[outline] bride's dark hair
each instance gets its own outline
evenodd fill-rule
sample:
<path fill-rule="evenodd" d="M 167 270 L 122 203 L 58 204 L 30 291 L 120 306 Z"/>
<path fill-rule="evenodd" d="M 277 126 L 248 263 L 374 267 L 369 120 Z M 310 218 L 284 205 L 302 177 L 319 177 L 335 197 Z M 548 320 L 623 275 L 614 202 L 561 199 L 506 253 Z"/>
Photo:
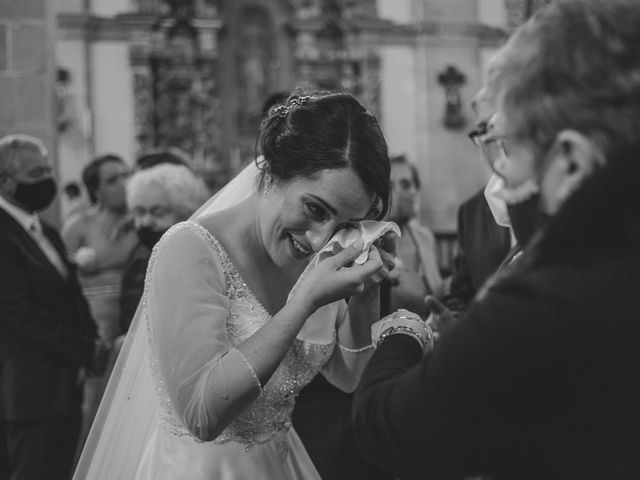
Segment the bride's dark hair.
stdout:
<path fill-rule="evenodd" d="M 257 152 L 265 158 L 258 165 L 264 175 L 269 174 L 279 181 L 287 181 L 297 177 L 306 178 L 319 171 L 327 169 L 351 168 L 363 182 L 367 189 L 376 194 L 377 198 L 374 216 L 378 219 L 383 218 L 388 208 L 390 181 L 390 168 L 387 145 L 376 118 L 351 95 L 346 93 L 323 92 L 319 93 L 293 93 L 284 104 L 272 107 L 262 123 Z"/>

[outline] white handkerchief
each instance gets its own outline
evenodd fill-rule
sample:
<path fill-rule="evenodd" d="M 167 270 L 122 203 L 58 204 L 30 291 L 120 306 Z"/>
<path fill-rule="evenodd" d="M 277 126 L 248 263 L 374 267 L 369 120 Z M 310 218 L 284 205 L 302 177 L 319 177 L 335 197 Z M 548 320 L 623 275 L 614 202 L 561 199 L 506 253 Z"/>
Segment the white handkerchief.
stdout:
<path fill-rule="evenodd" d="M 312 259 L 290 292 L 289 299 L 293 296 L 298 286 L 310 270 L 322 259 L 335 255 L 360 238 L 364 240 L 362 252 L 354 262 L 361 264 L 367 261 L 370 246 L 379 238 L 389 231 L 393 231 L 399 236 L 401 235 L 399 227 L 394 222 L 372 221 L 362 221 L 355 224 L 353 228 L 340 229 L 329 241 Z M 327 321 L 327 319 L 334 319 L 337 311 L 339 302 L 335 302 L 322 307 L 309 317 L 296 337 L 308 343 L 329 344 L 334 340 L 336 326 L 334 322 Z"/>
<path fill-rule="evenodd" d="M 394 222 L 374 221 L 364 220 L 353 225 L 353 227 L 342 229 L 336 233 L 320 251 L 313 256 L 309 263 L 289 294 L 288 298 L 291 298 L 298 285 L 310 270 L 315 267 L 320 260 L 334 255 L 338 253 L 361 238 L 364 240 L 361 254 L 355 259 L 354 263 L 361 264 L 367 262 L 370 247 L 375 241 L 389 231 L 394 231 L 396 235 L 401 236 L 400 228 Z"/>
<path fill-rule="evenodd" d="M 367 261 L 370 247 L 375 241 L 389 231 L 395 232 L 397 236 L 401 236 L 400 230 L 397 224 L 390 222 L 365 220 L 357 223 L 351 228 L 345 228 L 338 231 L 318 253 L 311 262 L 314 266 L 319 260 L 338 253 L 361 238 L 365 241 L 362 249 L 362 253 L 355 259 L 355 263 L 362 264 Z"/>

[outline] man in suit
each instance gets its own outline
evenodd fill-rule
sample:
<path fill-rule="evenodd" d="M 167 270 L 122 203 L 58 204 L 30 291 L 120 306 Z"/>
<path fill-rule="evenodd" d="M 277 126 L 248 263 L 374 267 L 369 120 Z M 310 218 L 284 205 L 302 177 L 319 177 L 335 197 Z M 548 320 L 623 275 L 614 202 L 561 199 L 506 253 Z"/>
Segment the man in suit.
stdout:
<path fill-rule="evenodd" d="M 61 240 L 55 229 L 40 219 L 37 212 L 48 207 L 56 195 L 56 185 L 51 164 L 44 146 L 38 139 L 24 135 L 11 135 L 0 139 L 0 479 L 24 480 L 49 479 L 69 479 L 80 426 L 81 385 L 80 370 L 84 369 L 97 371 L 104 367 L 108 345 L 96 340 L 96 331 L 88 306 L 81 292 L 73 266 L 67 260 Z"/>
<path fill-rule="evenodd" d="M 484 283 L 498 268 L 504 261 L 512 246 L 510 228 L 497 224 L 487 202 L 484 187 L 462 204 L 458 211 L 458 229 L 459 247 L 454 262 L 454 268 L 450 288 L 450 293 L 444 300 L 445 305 L 453 311 L 462 311 L 466 309 Z"/>

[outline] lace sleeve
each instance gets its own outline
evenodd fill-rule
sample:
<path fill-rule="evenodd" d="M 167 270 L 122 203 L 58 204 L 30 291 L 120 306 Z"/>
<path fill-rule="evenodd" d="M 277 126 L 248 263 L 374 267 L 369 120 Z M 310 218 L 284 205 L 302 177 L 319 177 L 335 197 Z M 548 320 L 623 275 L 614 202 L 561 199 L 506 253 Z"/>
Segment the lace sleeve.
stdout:
<path fill-rule="evenodd" d="M 373 352 L 373 347 L 370 345 L 363 348 L 353 349 L 342 346 L 338 336 L 338 343 L 332 356 L 322 369 L 322 374 L 331 384 L 344 391 L 350 393 L 354 391 L 358 384 L 365 367 Z M 341 323 L 350 321 L 347 305 L 344 301 L 333 304 L 337 309 L 337 314 L 336 331 Z"/>
<path fill-rule="evenodd" d="M 212 440 L 259 395 L 261 388 L 253 369 L 239 351 L 231 347 L 226 326 L 230 308 L 223 269 L 218 257 L 203 237 L 193 228 L 175 228 L 160 245 L 153 263 L 147 295 L 147 306 L 150 323 L 152 342 L 162 382 L 176 415 L 193 435 L 202 440 Z"/>

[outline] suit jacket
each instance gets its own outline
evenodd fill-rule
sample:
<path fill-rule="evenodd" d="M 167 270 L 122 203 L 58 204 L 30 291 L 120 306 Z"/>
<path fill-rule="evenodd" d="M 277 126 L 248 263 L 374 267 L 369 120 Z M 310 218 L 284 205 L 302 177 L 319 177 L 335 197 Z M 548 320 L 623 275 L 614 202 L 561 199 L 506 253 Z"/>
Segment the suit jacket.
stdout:
<path fill-rule="evenodd" d="M 443 288 L 443 280 L 440 272 L 436 249 L 436 240 L 432 231 L 428 228 L 415 221 L 411 221 L 407 226 L 409 235 L 414 239 L 419 257 L 430 289 L 433 294 L 437 296 L 441 295 Z"/>
<path fill-rule="evenodd" d="M 424 301 L 425 296 L 429 294 L 441 298 L 446 287 L 440 272 L 436 249 L 436 238 L 430 229 L 413 220 L 403 226 L 403 238 L 398 241 L 412 243 L 416 250 L 417 260 L 422 268 L 422 276 L 414 275 L 403 269 L 397 283 L 393 285 L 387 285 L 386 289 L 381 290 L 381 314 L 385 315 L 400 308 L 404 308 L 424 316 L 429 313 Z M 406 258 L 400 258 L 404 262 L 413 261 Z M 389 295 L 387 300 L 384 295 Z"/>
<path fill-rule="evenodd" d="M 16 220 L 0 208 L 0 421 L 15 421 L 54 417 L 77 412 L 82 399 L 81 386 L 79 382 L 79 367 L 92 364 L 96 329 L 86 301 L 83 295 L 73 266 L 67 261 L 62 242 L 54 228 L 42 222 L 43 233 L 60 254 L 70 273 L 67 279 L 62 277 L 32 238 Z"/>
<path fill-rule="evenodd" d="M 143 294 L 147 269 L 151 254 L 151 250 L 139 242 L 131 253 L 127 262 L 122 278 L 120 300 L 120 325 L 123 332 L 127 332 L 131 324 Z"/>
<path fill-rule="evenodd" d="M 496 224 L 493 216 L 484 196 L 484 190 L 481 190 L 461 205 L 458 212 L 458 226 L 459 248 L 455 260 L 449 296 L 445 300 L 445 305 L 454 310 L 464 310 L 475 296 L 486 280 L 496 271 L 510 251 L 511 241 L 509 229 Z"/>

